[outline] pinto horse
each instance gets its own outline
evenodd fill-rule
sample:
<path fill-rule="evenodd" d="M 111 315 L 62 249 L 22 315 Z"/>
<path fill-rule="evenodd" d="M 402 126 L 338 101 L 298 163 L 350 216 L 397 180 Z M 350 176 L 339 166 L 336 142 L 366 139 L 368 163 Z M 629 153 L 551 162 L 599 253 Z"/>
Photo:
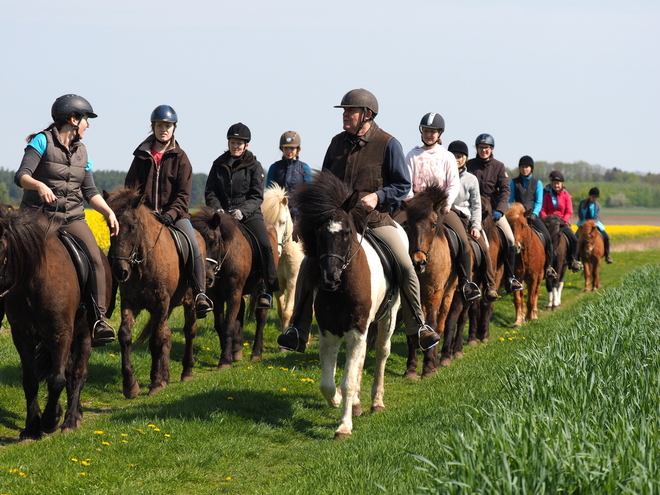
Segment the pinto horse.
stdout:
<path fill-rule="evenodd" d="M 402 204 L 402 209 L 407 213 L 406 230 L 409 242 L 409 250 L 415 270 L 418 275 L 420 286 L 420 298 L 427 324 L 440 334 L 445 334 L 442 350 L 442 359 L 440 363 L 437 346 L 423 352 L 424 358 L 423 362 L 422 377 L 428 377 L 438 372 L 438 364 L 445 366 L 450 362 L 455 349 L 455 319 L 447 330 L 445 324 L 457 284 L 456 271 L 452 269 L 452 259 L 444 229 L 442 208 L 447 204 L 447 194 L 445 189 L 435 185 L 430 185 L 424 190 Z M 417 380 L 417 351 L 408 338 L 408 354 L 407 367 L 404 377 Z"/>
<path fill-rule="evenodd" d="M 518 291 L 514 293 L 514 304 L 516 311 L 516 319 L 513 327 L 518 328 L 526 321 L 538 319 L 538 299 L 543 278 L 545 259 L 545 252 L 543 244 L 538 234 L 528 224 L 524 207 L 521 203 L 512 203 L 510 207 L 505 214 L 513 232 L 518 253 L 516 259 L 515 276 L 526 284 L 528 294 L 526 314 L 524 310 L 524 291 Z"/>
<path fill-rule="evenodd" d="M 289 206 L 289 198 L 283 188 L 276 183 L 265 190 L 263 203 L 261 207 L 264 218 L 274 226 L 277 234 L 279 260 L 277 273 L 281 290 L 275 293 L 278 304 L 278 313 L 282 329 L 288 328 L 293 313 L 295 289 L 298 273 L 304 256 L 301 244 L 293 239 L 293 222 Z"/>
<path fill-rule="evenodd" d="M 20 356 L 27 409 L 26 427 L 20 434 L 20 439 L 39 439 L 43 433 L 52 433 L 59 426 L 62 410 L 58 399 L 66 386 L 67 408 L 61 428 L 62 432 L 73 431 L 80 426 L 82 415 L 80 395 L 87 378 L 88 361 L 92 351 L 90 329 L 94 323 L 95 316 L 92 311 L 86 312 L 81 304 L 81 292 L 76 270 L 69 253 L 57 235 L 57 225 L 48 225 L 48 221 L 41 213 L 26 209 L 15 210 L 1 206 L 0 211 L 0 257 L 3 261 L 0 267 L 0 300 L 10 325 L 14 344 Z M 46 380 L 49 396 L 45 408 L 41 413 L 38 401 L 39 382 Z M 106 261 L 107 295 L 111 294 L 111 279 L 110 268 Z"/>
<path fill-rule="evenodd" d="M 380 259 L 370 244 L 363 239 L 369 216 L 361 206 L 355 207 L 358 201 L 357 191 L 351 194 L 343 182 L 329 172 L 316 172 L 311 183 L 298 186 L 293 193 L 293 200 L 299 211 L 298 225 L 306 254 L 309 258 L 310 273 L 309 286 L 315 288 L 314 308 L 319 329 L 319 348 L 322 373 L 320 385 L 321 393 L 331 407 L 339 407 L 343 402 L 341 422 L 335 433 L 335 440 L 351 435 L 353 427 L 352 417 L 361 414 L 360 391 L 367 346 L 368 329 L 381 312 L 375 341 L 376 359 L 371 397 L 371 412 L 383 411 L 384 379 L 385 365 L 390 352 L 392 334 L 396 325 L 396 311 L 400 302 L 399 291 L 391 287 L 385 275 Z M 340 388 L 335 385 L 337 359 L 342 337 L 346 342 L 346 362 Z M 408 243 L 403 228 L 397 226 L 402 242 Z M 387 304 L 383 312 L 379 311 L 383 303 Z M 388 292 L 392 296 L 388 303 Z"/>
<path fill-rule="evenodd" d="M 552 266 L 557 276 L 546 277 L 546 286 L 548 293 L 547 309 L 555 310 L 561 306 L 561 301 L 564 284 L 564 278 L 568 268 L 567 255 L 569 247 L 568 240 L 561 230 L 564 222 L 559 216 L 554 214 L 545 216 L 542 220 L 546 226 L 553 242 L 554 256 Z"/>
<path fill-rule="evenodd" d="M 258 255 L 254 255 L 250 243 L 239 227 L 239 223 L 233 216 L 210 207 L 204 206 L 190 216 L 193 226 L 201 235 L 206 246 L 207 262 L 212 265 L 216 280 L 206 294 L 213 300 L 214 306 L 215 329 L 219 337 L 221 352 L 218 369 L 223 370 L 230 368 L 233 362 L 242 361 L 243 328 L 245 309 L 244 295 L 256 296 L 263 286 Z M 256 309 L 255 310 L 256 320 L 256 329 L 251 358 L 252 361 L 259 361 L 263 353 L 263 334 L 268 315 L 268 309 Z M 275 229 L 267 222 L 267 226 L 276 266 L 278 262 L 277 245 Z"/>
<path fill-rule="evenodd" d="M 168 323 L 169 316 L 175 307 L 183 304 L 185 347 L 182 363 L 181 382 L 193 379 L 193 341 L 197 334 L 197 322 L 192 291 L 189 286 L 186 270 L 182 265 L 174 240 L 167 227 L 157 219 L 144 204 L 144 195 L 136 188 L 124 188 L 105 196 L 122 227 L 118 235 L 111 238 L 110 258 L 113 274 L 118 283 L 121 296 L 121 321 L 119 336 L 122 358 L 123 393 L 126 398 L 135 398 L 139 393 L 140 387 L 135 375 L 131 358 L 132 332 L 136 317 L 143 310 L 150 312 L 150 318 L 138 338 L 137 344 L 149 340 L 152 362 L 150 377 L 149 396 L 157 393 L 166 387 L 170 380 L 170 354 L 172 343 L 171 330 Z M 201 237 L 197 234 L 202 256 L 206 255 Z"/>
<path fill-rule="evenodd" d="M 591 219 L 584 222 L 579 228 L 577 233 L 578 239 L 578 252 L 584 266 L 585 287 L 584 291 L 594 291 L 598 290 L 600 284 L 599 275 L 600 268 L 604 252 L 604 243 L 599 230 L 594 220 Z"/>

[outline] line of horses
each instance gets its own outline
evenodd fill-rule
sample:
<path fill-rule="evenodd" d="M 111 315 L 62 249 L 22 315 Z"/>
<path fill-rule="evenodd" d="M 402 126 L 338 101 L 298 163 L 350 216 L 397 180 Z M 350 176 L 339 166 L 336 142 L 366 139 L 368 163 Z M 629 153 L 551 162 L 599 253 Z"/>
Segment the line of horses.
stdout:
<path fill-rule="evenodd" d="M 286 329 L 292 316 L 295 286 L 303 254 L 312 259 L 309 286 L 315 288 L 314 309 L 319 329 L 319 349 L 322 372 L 320 390 L 330 407 L 343 407 L 335 438 L 344 438 L 352 433 L 352 418 L 361 413 L 360 388 L 364 361 L 369 343 L 376 349 L 371 411 L 384 410 L 384 373 L 401 300 L 398 289 L 387 276 L 377 252 L 366 239 L 368 215 L 358 204 L 358 196 L 331 174 L 322 171 L 311 183 L 300 186 L 291 197 L 296 209 L 295 229 L 288 196 L 278 187 L 267 190 L 262 210 L 266 218 L 282 291 L 276 294 L 281 328 Z M 82 412 L 80 394 L 87 377 L 87 364 L 92 351 L 90 330 L 93 321 L 81 301 L 85 300 L 72 259 L 59 238 L 56 227 L 38 212 L 1 207 L 0 212 L 0 307 L 9 320 L 13 339 L 20 356 L 27 407 L 26 427 L 20 433 L 20 439 L 37 439 L 56 430 L 61 421 L 60 395 L 66 386 L 68 407 L 61 428 L 64 433 L 80 427 Z M 189 284 L 189 268 L 167 228 L 144 206 L 142 194 L 128 187 L 105 195 L 121 226 L 120 234 L 112 238 L 107 267 L 109 314 L 113 312 L 116 289 L 121 293 L 121 322 L 118 334 L 122 358 L 123 395 L 133 399 L 140 391 L 131 360 L 132 331 L 137 315 L 144 309 L 151 315 L 136 341 L 148 341 L 152 359 L 149 394 L 156 394 L 169 384 L 172 338 L 168 320 L 175 307 L 183 305 L 185 345 L 181 381 L 193 379 L 193 342 L 198 330 L 193 297 Z M 448 197 L 442 188 L 431 186 L 403 204 L 408 220 L 398 231 L 407 246 L 420 281 L 421 297 L 427 323 L 444 337 L 444 344 L 423 352 L 422 377 L 429 377 L 462 355 L 464 327 L 469 321 L 468 346 L 488 341 L 493 304 L 483 299 L 468 305 L 460 295 L 449 242 L 442 223 L 442 209 Z M 221 348 L 218 369 L 223 370 L 242 359 L 245 297 L 261 291 L 261 278 L 249 239 L 232 216 L 204 206 L 190 216 L 206 263 L 207 292 L 214 304 L 213 317 Z M 526 222 L 524 207 L 514 203 L 506 214 L 516 239 L 517 261 L 514 274 L 527 285 L 528 301 L 525 313 L 522 291 L 515 294 L 516 326 L 538 318 L 537 304 L 545 257 L 542 241 Z M 474 280 L 482 285 L 481 271 L 489 255 L 498 285 L 502 282 L 505 242 L 493 222 L 485 200 L 483 226 L 490 245 L 487 254 L 472 246 Z M 578 233 L 588 289 L 596 290 L 603 246 L 594 224 L 586 221 Z M 566 241 L 559 233 L 553 238 L 557 255 L 554 261 L 557 277 L 547 281 L 550 308 L 559 307 L 566 264 Z M 257 319 L 251 358 L 254 362 L 262 358 L 268 310 L 250 307 Z M 405 378 L 418 379 L 417 350 L 409 343 Z M 339 388 L 335 380 L 340 342 L 346 342 L 346 363 Z M 46 381 L 49 395 L 43 413 L 38 405 L 39 382 Z M 545 222 L 554 230 L 552 217 Z"/>

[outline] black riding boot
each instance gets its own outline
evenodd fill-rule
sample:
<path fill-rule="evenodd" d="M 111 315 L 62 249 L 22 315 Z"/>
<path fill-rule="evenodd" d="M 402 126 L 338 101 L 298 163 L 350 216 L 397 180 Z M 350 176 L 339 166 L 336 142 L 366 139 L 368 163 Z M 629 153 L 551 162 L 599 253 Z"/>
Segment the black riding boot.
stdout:
<path fill-rule="evenodd" d="M 516 279 L 514 275 L 514 271 L 516 255 L 515 248 L 511 246 L 508 246 L 508 255 L 505 259 L 505 288 L 507 292 L 515 292 L 523 290 L 522 284 Z"/>
<path fill-rule="evenodd" d="M 554 247 L 551 239 L 547 239 L 545 243 L 545 249 L 546 259 L 545 268 L 546 278 L 552 278 L 557 277 L 557 273 L 553 266 L 554 260 Z"/>
<path fill-rule="evenodd" d="M 613 261 L 610 254 L 610 237 L 604 230 L 599 232 L 601 233 L 603 239 L 606 263 L 610 264 L 614 262 Z"/>
<path fill-rule="evenodd" d="M 470 253 L 467 249 L 462 249 L 462 251 L 457 258 L 457 269 L 459 276 L 459 282 L 461 293 L 465 301 L 468 302 L 473 301 L 481 297 L 481 292 L 478 286 L 474 282 L 470 280 L 470 276 L 472 269 L 472 261 Z"/>

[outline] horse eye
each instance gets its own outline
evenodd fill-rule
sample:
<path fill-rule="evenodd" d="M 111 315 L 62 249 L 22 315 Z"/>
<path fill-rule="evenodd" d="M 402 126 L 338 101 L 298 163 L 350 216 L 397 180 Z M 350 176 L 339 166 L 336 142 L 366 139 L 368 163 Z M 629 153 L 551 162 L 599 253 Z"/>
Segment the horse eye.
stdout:
<path fill-rule="evenodd" d="M 438 229 L 437 228 L 437 223 L 432 223 L 431 225 L 431 229 L 434 230 Z"/>

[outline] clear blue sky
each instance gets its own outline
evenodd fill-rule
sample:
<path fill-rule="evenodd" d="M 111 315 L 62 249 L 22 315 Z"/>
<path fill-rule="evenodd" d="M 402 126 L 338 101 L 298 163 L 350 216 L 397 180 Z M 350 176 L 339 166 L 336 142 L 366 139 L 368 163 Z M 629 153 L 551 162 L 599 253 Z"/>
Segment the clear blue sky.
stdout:
<path fill-rule="evenodd" d="M 318 169 L 332 135 L 341 131 L 341 111 L 333 108 L 350 88 L 365 87 L 376 95 L 381 105 L 377 123 L 400 140 L 405 152 L 419 143 L 418 124 L 425 112 L 437 111 L 446 119 L 445 145 L 458 138 L 473 146 L 475 137 L 484 131 L 496 137 L 495 157 L 514 168 L 522 155 L 529 154 L 537 160 L 592 163 L 632 171 L 660 173 L 660 161 L 654 148 L 660 136 L 660 28 L 660 3 L 656 0 L 536 0 L 486 1 L 464 0 L 344 1 L 283 0 L 279 2 L 171 0 L 51 1 L 3 1 L 0 7 L 0 111 L 0 133 L 4 157 L 0 168 L 17 169 L 27 136 L 50 124 L 50 106 L 57 96 L 74 92 L 88 99 L 98 114 L 84 138 L 97 170 L 127 170 L 135 148 L 149 133 L 149 114 L 159 103 L 173 105 L 179 116 L 177 138 L 197 171 L 207 173 L 213 160 L 226 149 L 226 129 L 239 120 L 252 129 L 251 149 L 266 168 L 279 158 L 278 139 L 283 131 L 295 130 L 302 136 L 302 159 Z"/>

